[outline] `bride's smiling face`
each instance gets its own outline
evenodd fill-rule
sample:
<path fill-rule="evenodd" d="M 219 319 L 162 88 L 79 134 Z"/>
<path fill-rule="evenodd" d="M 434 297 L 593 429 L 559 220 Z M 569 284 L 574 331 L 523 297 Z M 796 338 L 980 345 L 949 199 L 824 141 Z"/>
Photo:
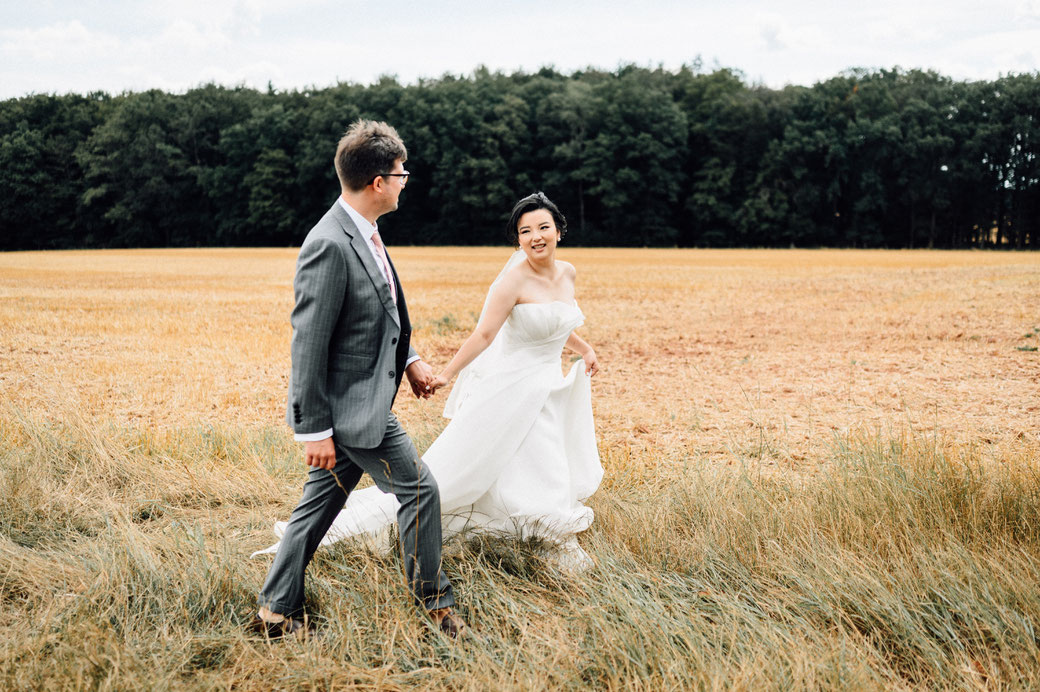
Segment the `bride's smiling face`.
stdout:
<path fill-rule="evenodd" d="M 537 209 L 526 213 L 521 216 L 517 225 L 517 239 L 520 246 L 530 259 L 539 259 L 553 256 L 560 237 L 551 213 L 546 209 Z"/>

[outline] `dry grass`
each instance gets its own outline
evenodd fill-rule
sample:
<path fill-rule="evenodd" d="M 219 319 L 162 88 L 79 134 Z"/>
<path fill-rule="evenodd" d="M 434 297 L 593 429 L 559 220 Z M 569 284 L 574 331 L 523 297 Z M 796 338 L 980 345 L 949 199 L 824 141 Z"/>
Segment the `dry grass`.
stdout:
<path fill-rule="evenodd" d="M 450 545 L 445 562 L 486 642 L 455 649 L 430 637 L 408 605 L 395 563 L 344 546 L 324 553 L 313 567 L 308 599 L 328 635 L 323 642 L 270 649 L 239 634 L 267 565 L 244 557 L 269 541 L 271 520 L 288 515 L 303 476 L 296 446 L 282 426 L 293 250 L 210 250 L 19 253 L 0 255 L 0 599 L 12 627 L 0 632 L 0 686 L 20 688 L 238 688 L 360 686 L 395 689 L 419 685 L 463 689 L 600 686 L 647 688 L 927 687 L 1014 688 L 1040 685 L 1037 628 L 1040 623 L 1040 414 L 1040 343 L 1040 255 L 954 252 L 567 250 L 561 254 L 579 268 L 579 302 L 588 320 L 581 332 L 596 347 L 605 369 L 594 384 L 596 419 L 607 476 L 593 503 L 598 519 L 583 541 L 599 565 L 579 578 L 560 575 L 526 545 Z M 408 292 L 419 348 L 433 364 L 443 364 L 473 324 L 488 282 L 505 260 L 507 249 L 397 248 L 393 253 Z M 439 406 L 400 399 L 397 411 L 422 450 L 440 430 Z"/>

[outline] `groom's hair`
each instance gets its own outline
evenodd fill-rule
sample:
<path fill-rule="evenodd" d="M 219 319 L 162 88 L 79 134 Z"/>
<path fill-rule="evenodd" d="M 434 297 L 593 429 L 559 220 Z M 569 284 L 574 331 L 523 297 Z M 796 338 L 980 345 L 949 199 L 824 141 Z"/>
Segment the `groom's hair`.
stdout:
<path fill-rule="evenodd" d="M 390 172 L 398 158 L 403 162 L 407 159 L 407 150 L 396 129 L 384 122 L 359 119 L 350 126 L 339 142 L 335 157 L 335 168 L 341 185 L 352 191 L 361 191 L 378 175 Z"/>
<path fill-rule="evenodd" d="M 518 225 L 522 216 L 526 213 L 540 209 L 544 209 L 549 212 L 559 233 L 561 238 L 566 234 L 567 226 L 566 219 L 559 209 L 543 192 L 539 191 L 518 201 L 512 210 L 506 231 L 507 237 L 513 245 L 519 245 Z"/>

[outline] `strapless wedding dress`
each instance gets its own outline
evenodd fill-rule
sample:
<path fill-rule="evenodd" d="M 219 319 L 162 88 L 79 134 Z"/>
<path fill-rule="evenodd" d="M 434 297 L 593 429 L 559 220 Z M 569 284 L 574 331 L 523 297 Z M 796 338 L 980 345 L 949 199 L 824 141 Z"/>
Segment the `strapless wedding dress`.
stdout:
<path fill-rule="evenodd" d="M 581 503 L 598 489 L 603 473 L 595 441 L 590 382 L 581 360 L 574 362 L 566 376 L 561 375 L 561 354 L 570 333 L 585 321 L 575 302 L 516 304 L 490 348 L 459 376 L 444 411 L 451 421 L 422 457 L 439 485 L 445 539 L 461 532 L 483 532 L 523 538 L 544 538 L 558 547 L 556 558 L 564 568 L 581 569 L 591 563 L 589 557 L 579 546 L 574 535 L 587 529 L 593 520 L 593 511 Z M 392 548 L 386 532 L 396 523 L 397 499 L 374 487 L 352 492 L 321 545 L 353 537 L 380 551 Z M 279 522 L 274 530 L 279 539 L 284 532 L 285 522 Z M 262 552 L 276 552 L 277 544 Z"/>

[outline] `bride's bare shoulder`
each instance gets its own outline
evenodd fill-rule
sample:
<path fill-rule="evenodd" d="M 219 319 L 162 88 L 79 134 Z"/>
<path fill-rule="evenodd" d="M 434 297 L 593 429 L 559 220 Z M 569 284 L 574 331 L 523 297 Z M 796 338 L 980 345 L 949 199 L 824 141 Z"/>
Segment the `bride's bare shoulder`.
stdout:
<path fill-rule="evenodd" d="M 522 284 L 530 278 L 531 272 L 526 263 L 521 263 L 511 268 L 503 275 L 502 280 L 504 282 L 509 282 L 517 286 Z"/>
<path fill-rule="evenodd" d="M 503 274 L 493 288 L 493 293 L 500 298 L 511 297 L 516 298 L 528 279 L 525 273 L 522 264 L 511 268 Z"/>

